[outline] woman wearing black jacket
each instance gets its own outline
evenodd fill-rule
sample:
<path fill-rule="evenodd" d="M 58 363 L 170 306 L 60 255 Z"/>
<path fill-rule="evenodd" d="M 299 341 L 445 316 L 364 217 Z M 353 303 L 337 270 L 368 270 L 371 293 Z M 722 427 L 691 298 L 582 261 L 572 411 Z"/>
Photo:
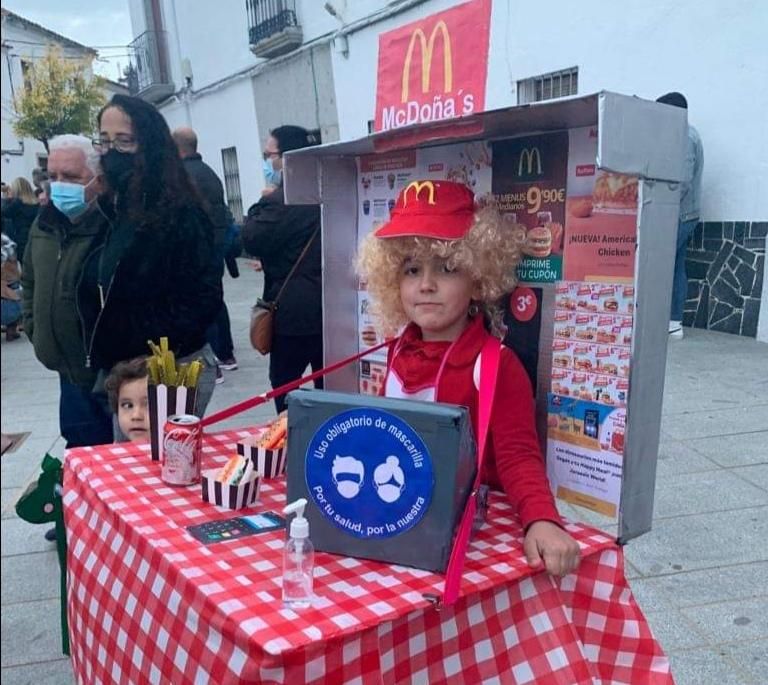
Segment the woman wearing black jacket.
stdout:
<path fill-rule="evenodd" d="M 274 320 L 274 334 L 270 360 L 270 383 L 274 388 L 301 377 L 309 364 L 315 371 L 323 366 L 321 249 L 320 220 L 320 207 L 315 205 L 285 205 L 281 177 L 282 167 L 282 154 L 290 150 L 306 147 L 312 144 L 305 129 L 295 126 L 282 126 L 272 131 L 264 151 L 264 170 L 268 185 L 260 201 L 250 208 L 242 233 L 242 240 L 245 251 L 261 260 L 265 279 L 262 299 L 273 302 L 308 242 L 312 240 L 309 248 L 288 282 L 279 300 Z M 275 402 L 278 413 L 285 409 L 285 397 L 277 397 Z M 315 387 L 322 388 L 322 378 L 315 382 Z"/>
<path fill-rule="evenodd" d="M 112 197 L 108 213 L 110 228 L 102 247 L 88 257 L 78 291 L 78 302 L 86 327 L 87 362 L 99 370 L 109 371 L 115 363 L 150 353 L 146 342 L 166 336 L 178 359 L 202 357 L 206 363 L 200 380 L 197 411 L 202 415 L 213 391 L 216 372 L 214 355 L 206 344 L 206 330 L 216 316 L 222 301 L 221 279 L 214 249 L 214 229 L 185 172 L 165 120 L 153 106 L 138 98 L 116 95 L 98 115 L 99 139 L 94 141 Z"/>
<path fill-rule="evenodd" d="M 31 185 L 24 177 L 17 177 L 9 187 L 9 201 L 2 206 L 2 218 L 10 223 L 8 237 L 16 243 L 17 247 L 16 252 L 20 261 L 23 257 L 30 228 L 38 214 L 40 207 Z"/>

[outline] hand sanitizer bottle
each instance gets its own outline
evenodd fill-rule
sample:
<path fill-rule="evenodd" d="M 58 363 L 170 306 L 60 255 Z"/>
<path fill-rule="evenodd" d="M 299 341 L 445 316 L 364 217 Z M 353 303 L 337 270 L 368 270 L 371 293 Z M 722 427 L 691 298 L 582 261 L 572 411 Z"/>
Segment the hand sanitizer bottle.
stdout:
<path fill-rule="evenodd" d="M 290 525 L 289 536 L 284 547 L 282 589 L 283 604 L 288 608 L 295 609 L 303 609 L 309 607 L 313 598 L 314 549 L 309 537 L 309 523 L 304 517 L 304 509 L 308 501 L 302 497 L 284 508 L 283 513 L 287 515 L 297 513 Z"/>

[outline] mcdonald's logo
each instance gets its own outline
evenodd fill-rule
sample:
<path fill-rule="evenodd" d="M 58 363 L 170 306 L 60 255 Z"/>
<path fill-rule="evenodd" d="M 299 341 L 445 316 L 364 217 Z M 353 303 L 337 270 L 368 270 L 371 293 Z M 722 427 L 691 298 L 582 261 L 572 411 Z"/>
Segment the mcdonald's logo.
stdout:
<path fill-rule="evenodd" d="M 428 205 L 435 205 L 435 186 L 433 182 L 429 181 L 420 182 L 418 181 L 413 181 L 407 186 L 403 192 L 403 206 L 406 206 L 408 202 L 408 192 L 413 189 L 415 192 L 415 198 L 418 200 L 420 193 L 426 188 L 428 191 Z"/>
<path fill-rule="evenodd" d="M 536 162 L 536 174 L 541 176 L 542 172 L 541 159 L 538 147 L 534 147 L 532 148 L 525 148 L 521 151 L 518 166 L 518 176 L 524 176 L 523 172 L 524 164 L 527 164 L 527 176 L 531 176 L 533 173 L 534 157 Z"/>
<path fill-rule="evenodd" d="M 403 67 L 401 101 L 404 103 L 408 101 L 409 95 L 409 84 L 413 55 L 418 39 L 422 57 L 421 72 L 421 85 L 422 93 L 427 93 L 430 89 L 431 71 L 434 49 L 438 35 L 442 36 L 443 48 L 444 86 L 444 92 L 448 93 L 452 90 L 453 76 L 453 65 L 450 34 L 444 21 L 440 20 L 435 24 L 428 41 L 424 32 L 420 27 L 415 29 L 410 39 Z"/>

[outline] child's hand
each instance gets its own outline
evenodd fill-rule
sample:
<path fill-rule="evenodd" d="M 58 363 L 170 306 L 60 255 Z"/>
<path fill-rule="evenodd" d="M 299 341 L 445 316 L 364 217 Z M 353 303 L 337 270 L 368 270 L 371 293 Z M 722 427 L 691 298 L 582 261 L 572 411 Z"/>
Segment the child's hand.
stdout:
<path fill-rule="evenodd" d="M 537 569 L 544 565 L 547 572 L 552 575 L 562 577 L 572 572 L 579 566 L 580 550 L 575 540 L 564 530 L 550 521 L 542 520 L 535 522 L 529 527 L 524 540 L 524 548 L 529 567 Z"/>

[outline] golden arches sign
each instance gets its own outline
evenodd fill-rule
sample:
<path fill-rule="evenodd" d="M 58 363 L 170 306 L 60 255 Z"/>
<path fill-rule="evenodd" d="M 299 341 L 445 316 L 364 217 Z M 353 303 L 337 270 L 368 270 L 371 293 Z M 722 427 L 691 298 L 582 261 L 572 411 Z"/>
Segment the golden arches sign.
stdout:
<path fill-rule="evenodd" d="M 527 175 L 532 175 L 533 171 L 534 159 L 535 157 L 537 174 L 542 175 L 541 157 L 538 147 L 534 147 L 532 148 L 525 148 L 521 151 L 518 166 L 518 176 L 522 176 L 524 163 L 527 162 Z"/>
<path fill-rule="evenodd" d="M 428 41 L 423 30 L 418 27 L 412 34 L 407 51 L 403 67 L 401 99 L 403 103 L 408 102 L 409 92 L 409 84 L 412 61 L 417 39 L 420 45 L 422 58 L 421 81 L 422 93 L 426 93 L 430 90 L 431 70 L 434 48 L 438 34 L 442 36 L 443 46 L 444 81 L 444 92 L 450 92 L 452 88 L 453 75 L 452 70 L 453 65 L 450 36 L 445 22 L 441 20 L 434 26 Z"/>
<path fill-rule="evenodd" d="M 408 199 L 408 193 L 411 189 L 415 191 L 415 198 L 418 200 L 420 194 L 424 189 L 428 189 L 428 204 L 435 205 L 435 186 L 433 182 L 429 181 L 420 182 L 418 181 L 413 181 L 407 186 L 403 192 L 403 206 L 407 205 Z"/>

